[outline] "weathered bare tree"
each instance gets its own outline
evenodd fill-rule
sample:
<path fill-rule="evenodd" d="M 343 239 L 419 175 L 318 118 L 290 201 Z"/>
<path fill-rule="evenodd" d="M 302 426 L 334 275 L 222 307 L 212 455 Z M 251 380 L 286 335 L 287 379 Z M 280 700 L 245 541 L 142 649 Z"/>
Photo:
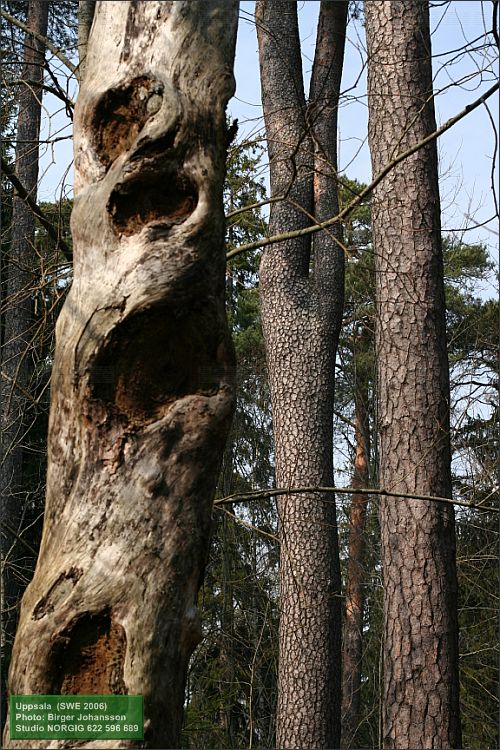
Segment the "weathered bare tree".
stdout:
<path fill-rule="evenodd" d="M 379 477 L 381 486 L 389 490 L 451 497 L 449 422 L 449 381 L 446 338 L 437 153 L 434 139 L 393 169 L 373 192 L 373 232 L 376 260 Z M 381 498 L 381 524 L 384 583 L 384 625 L 383 748 L 457 748 L 461 743 L 458 697 L 458 649 L 454 514 L 453 505 L 426 501 L 400 502 L 393 498 Z M 424 0 L 373 0 L 365 4 L 368 51 L 369 139 L 374 177 L 394 158 L 436 130 L 433 97 L 428 1 Z"/>
<path fill-rule="evenodd" d="M 262 318 L 271 389 L 276 460 L 276 480 L 279 487 L 326 486 L 333 484 L 333 447 L 332 426 L 335 353 L 342 318 L 343 298 L 343 252 L 337 243 L 340 233 L 338 227 L 316 234 L 313 244 L 308 236 L 276 244 L 266 249 L 260 268 Z M 337 110 L 343 61 L 347 12 L 347 2 L 321 2 L 309 103 L 305 102 L 297 19 L 297 3 L 289 0 L 265 0 L 256 4 L 262 92 L 273 196 L 286 195 L 283 201 L 271 204 L 270 234 L 302 228 L 335 214 L 338 207 L 336 164 Z M 327 493 L 280 496 L 278 503 L 281 548 L 280 581 L 279 684 L 277 718 L 277 746 L 281 748 L 338 747 L 340 736 L 340 579 L 335 504 Z"/>
<path fill-rule="evenodd" d="M 233 405 L 233 353 L 224 310 L 224 221 L 222 197 L 227 141 L 225 106 L 234 89 L 233 64 L 238 6 L 234 0 L 130 3 L 98 1 L 86 58 L 86 68 L 75 112 L 75 204 L 72 220 L 74 247 L 74 282 L 57 324 L 57 344 L 53 371 L 45 525 L 36 572 L 23 600 L 9 678 L 11 694 L 140 693 L 145 699 L 145 746 L 178 748 L 187 662 L 200 634 L 196 604 L 209 538 L 212 497 Z M 11 740 L 6 729 L 6 747 L 58 747 L 66 742 Z M 122 740 L 115 746 L 126 747 L 144 743 Z"/>

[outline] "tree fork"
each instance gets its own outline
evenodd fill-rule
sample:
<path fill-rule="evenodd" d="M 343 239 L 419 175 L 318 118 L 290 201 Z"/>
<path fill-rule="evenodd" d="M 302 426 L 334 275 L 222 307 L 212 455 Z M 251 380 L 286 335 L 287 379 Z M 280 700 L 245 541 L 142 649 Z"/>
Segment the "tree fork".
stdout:
<path fill-rule="evenodd" d="M 233 406 L 234 357 L 224 309 L 224 220 L 222 198 L 226 151 L 225 104 L 234 91 L 233 64 L 238 4 L 233 0 L 140 3 L 131 2 L 98 2 L 87 52 L 85 75 L 75 111 L 75 205 L 72 218 L 74 246 L 74 282 L 56 327 L 57 342 L 53 373 L 45 524 L 37 569 L 22 604 L 9 679 L 10 694 L 144 694 L 145 741 L 119 740 L 113 747 L 179 747 L 187 661 L 201 635 L 196 605 L 208 545 L 213 493 Z M 6 729 L 5 747 L 63 747 L 66 741 L 11 740 Z M 88 740 L 81 747 L 97 747 L 100 743 Z"/>
<path fill-rule="evenodd" d="M 261 310 L 272 402 L 277 484 L 281 487 L 333 485 L 333 405 L 335 353 L 342 319 L 343 295 L 343 253 L 339 250 L 340 226 L 332 232 L 322 232 L 311 242 L 310 236 L 297 236 L 265 250 L 260 267 Z M 321 221 L 338 209 L 336 136 L 338 103 L 344 54 L 347 2 L 321 2 L 309 99 L 306 105 L 303 83 L 296 3 L 289 0 L 257 1 L 256 13 L 263 105 L 270 165 L 272 196 L 285 195 L 287 200 L 271 203 L 270 235 L 306 230 L 311 221 Z M 341 641 L 340 574 L 335 504 L 314 493 L 289 494 L 278 498 L 280 553 L 280 620 L 276 743 L 279 748 L 338 748 L 340 737 L 340 677 Z"/>

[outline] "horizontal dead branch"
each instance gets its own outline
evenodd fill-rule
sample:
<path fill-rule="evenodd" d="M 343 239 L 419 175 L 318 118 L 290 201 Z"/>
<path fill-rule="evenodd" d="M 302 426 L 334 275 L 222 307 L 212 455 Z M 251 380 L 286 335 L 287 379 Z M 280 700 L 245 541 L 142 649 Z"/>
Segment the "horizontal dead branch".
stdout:
<path fill-rule="evenodd" d="M 282 495 L 302 494 L 307 493 L 356 494 L 383 497 L 390 497 L 414 500 L 422 500 L 432 502 L 437 502 L 454 505 L 470 509 L 488 511 L 498 513 L 500 509 L 495 507 L 481 504 L 474 504 L 438 496 L 410 493 L 402 493 L 379 488 L 359 488 L 347 487 L 347 488 L 315 486 L 310 486 L 294 488 L 277 488 L 252 491 L 245 493 L 235 493 L 215 500 L 214 504 L 218 506 L 230 503 L 241 502 L 248 500 L 255 500 Z"/>
<path fill-rule="evenodd" d="M 270 237 L 263 238 L 250 243 L 245 244 L 233 249 L 227 253 L 226 258 L 229 259 L 244 252 L 264 247 L 281 242 L 314 233 L 346 220 L 351 214 L 386 176 L 393 168 L 428 144 L 434 141 L 476 108 L 482 104 L 499 89 L 500 83 L 497 82 L 481 96 L 458 113 L 449 119 L 440 127 L 419 142 L 390 161 L 372 181 L 369 185 L 362 190 L 350 203 L 335 216 L 324 221 L 299 230 L 295 230 Z"/>

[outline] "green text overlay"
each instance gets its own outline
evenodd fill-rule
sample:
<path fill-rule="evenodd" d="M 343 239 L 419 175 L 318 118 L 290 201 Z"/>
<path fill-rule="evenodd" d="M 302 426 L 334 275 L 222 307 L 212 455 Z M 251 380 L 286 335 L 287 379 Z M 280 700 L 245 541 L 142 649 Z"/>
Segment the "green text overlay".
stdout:
<path fill-rule="evenodd" d="M 17 695 L 10 698 L 10 738 L 18 739 L 143 739 L 143 696 L 130 695 Z"/>

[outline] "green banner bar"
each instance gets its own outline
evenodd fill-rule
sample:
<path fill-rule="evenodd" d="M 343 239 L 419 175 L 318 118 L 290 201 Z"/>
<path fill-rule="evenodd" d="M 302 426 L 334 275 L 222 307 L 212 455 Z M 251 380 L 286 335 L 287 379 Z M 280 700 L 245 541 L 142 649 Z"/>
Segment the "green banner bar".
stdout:
<path fill-rule="evenodd" d="M 16 695 L 10 697 L 10 738 L 15 739 L 144 739 L 143 696 L 135 695 Z"/>

